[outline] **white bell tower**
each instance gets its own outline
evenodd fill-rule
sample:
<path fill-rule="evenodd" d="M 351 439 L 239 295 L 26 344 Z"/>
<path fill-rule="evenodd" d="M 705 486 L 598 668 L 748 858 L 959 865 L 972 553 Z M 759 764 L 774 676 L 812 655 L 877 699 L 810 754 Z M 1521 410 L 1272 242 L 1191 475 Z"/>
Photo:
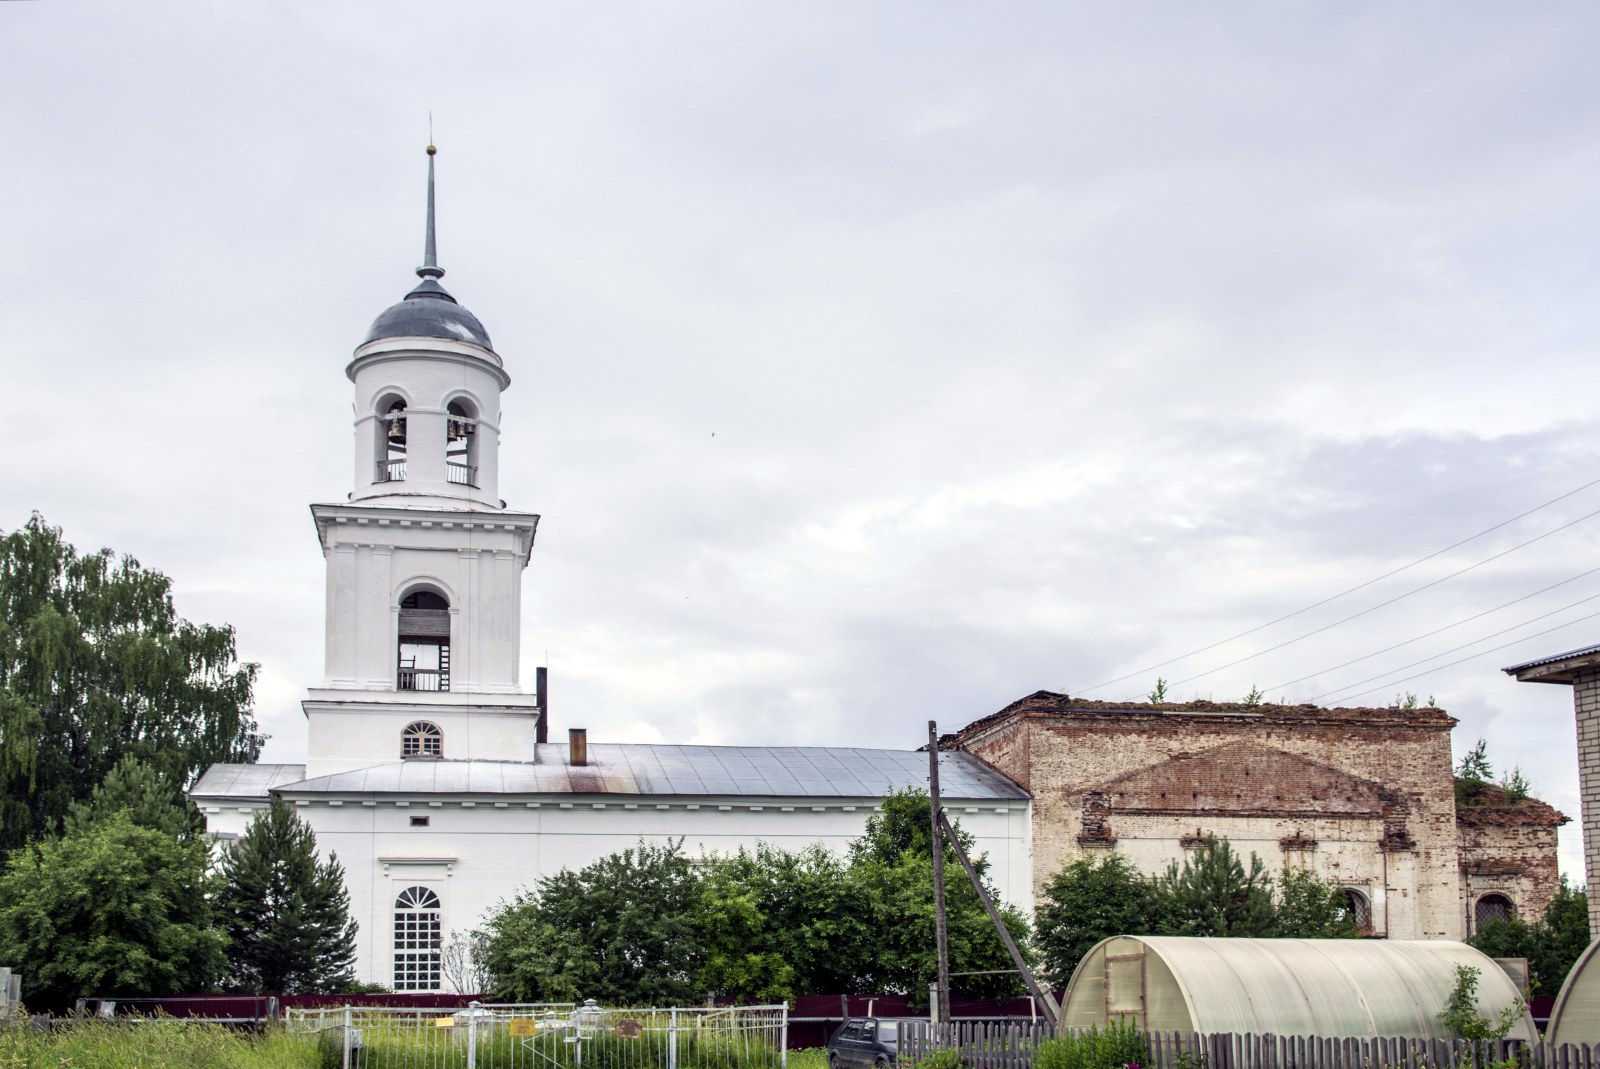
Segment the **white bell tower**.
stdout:
<path fill-rule="evenodd" d="M 540 709 L 519 678 L 521 577 L 531 553 L 539 516 L 508 511 L 498 495 L 500 396 L 511 380 L 480 321 L 443 288 L 436 253 L 433 145 L 429 145 L 425 254 L 418 284 L 398 303 L 379 315 L 345 370 L 354 387 L 354 479 L 348 503 L 311 506 L 327 565 L 325 679 L 302 704 L 309 723 L 307 778 L 398 760 L 533 760 Z"/>

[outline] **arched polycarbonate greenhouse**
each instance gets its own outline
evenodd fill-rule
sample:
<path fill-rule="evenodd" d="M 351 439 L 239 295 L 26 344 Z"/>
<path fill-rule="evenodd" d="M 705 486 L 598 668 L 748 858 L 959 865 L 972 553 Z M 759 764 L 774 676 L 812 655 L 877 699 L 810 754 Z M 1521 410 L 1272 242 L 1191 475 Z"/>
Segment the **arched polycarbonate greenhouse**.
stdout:
<path fill-rule="evenodd" d="M 1579 957 L 1570 970 L 1554 1003 L 1547 1029 L 1547 1041 L 1554 1044 L 1600 1044 L 1600 956 L 1597 952 L 1600 942 L 1593 942 Z"/>
<path fill-rule="evenodd" d="M 1153 1031 L 1355 1037 L 1452 1038 L 1440 1017 L 1456 981 L 1458 965 L 1478 970 L 1477 1003 L 1479 1013 L 1492 1020 L 1519 1002 L 1519 990 L 1493 960 L 1463 942 L 1438 941 L 1248 939 L 1122 936 L 1101 941 L 1079 962 L 1065 995 L 1061 1024 L 1064 1029 L 1082 1028 L 1126 1017 Z M 1537 1030 L 1525 1010 L 1509 1037 L 1537 1041 Z"/>

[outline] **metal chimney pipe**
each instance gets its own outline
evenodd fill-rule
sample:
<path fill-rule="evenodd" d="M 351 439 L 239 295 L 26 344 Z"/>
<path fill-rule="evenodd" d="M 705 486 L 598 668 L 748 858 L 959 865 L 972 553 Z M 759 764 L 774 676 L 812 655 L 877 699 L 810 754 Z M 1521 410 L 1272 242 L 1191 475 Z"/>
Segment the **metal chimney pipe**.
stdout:
<path fill-rule="evenodd" d="M 547 667 L 541 666 L 536 668 L 535 686 L 536 692 L 536 700 L 539 711 L 539 717 L 536 727 L 536 743 L 548 743 L 548 720 L 549 716 L 548 701 Z"/>
<path fill-rule="evenodd" d="M 573 766 L 587 766 L 587 750 L 586 729 L 580 728 L 569 729 L 569 764 Z"/>

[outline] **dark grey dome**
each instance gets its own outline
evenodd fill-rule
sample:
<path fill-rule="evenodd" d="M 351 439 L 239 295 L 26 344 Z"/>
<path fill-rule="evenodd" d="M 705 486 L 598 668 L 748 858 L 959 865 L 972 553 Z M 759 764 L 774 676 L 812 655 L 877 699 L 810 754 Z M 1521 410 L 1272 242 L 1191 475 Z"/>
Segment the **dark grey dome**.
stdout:
<path fill-rule="evenodd" d="M 474 343 L 492 351 L 493 347 L 485 329 L 476 316 L 460 305 L 434 278 L 425 277 L 403 300 L 384 311 L 374 320 L 363 344 L 385 338 L 408 337 L 427 337 Z"/>

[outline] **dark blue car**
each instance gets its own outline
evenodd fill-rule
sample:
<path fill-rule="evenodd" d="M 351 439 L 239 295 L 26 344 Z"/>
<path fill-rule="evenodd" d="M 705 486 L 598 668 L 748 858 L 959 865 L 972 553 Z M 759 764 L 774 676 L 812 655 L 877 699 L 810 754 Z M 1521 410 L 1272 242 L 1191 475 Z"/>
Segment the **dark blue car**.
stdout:
<path fill-rule="evenodd" d="M 897 1063 L 900 1019 L 878 1018 L 849 1018 L 834 1034 L 827 1044 L 827 1056 L 830 1069 L 884 1069 Z"/>

